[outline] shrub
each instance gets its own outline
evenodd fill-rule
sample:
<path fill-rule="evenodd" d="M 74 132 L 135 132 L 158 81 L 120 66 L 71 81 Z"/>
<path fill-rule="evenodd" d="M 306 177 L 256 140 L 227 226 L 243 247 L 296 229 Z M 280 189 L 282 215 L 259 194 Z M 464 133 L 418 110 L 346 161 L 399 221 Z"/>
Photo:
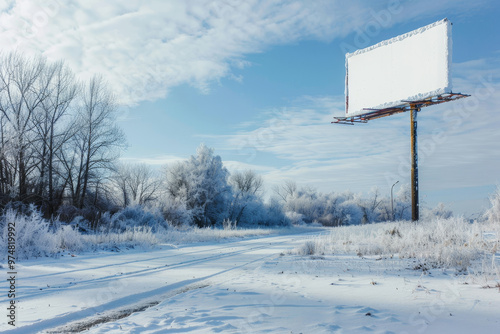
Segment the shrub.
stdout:
<path fill-rule="evenodd" d="M 1 239 L 2 237 L 1 247 L 2 254 L 6 257 L 8 246 L 8 230 L 9 226 L 15 226 L 16 257 L 19 259 L 26 259 L 32 257 L 46 256 L 50 254 L 55 253 L 57 249 L 55 239 L 53 234 L 49 232 L 49 224 L 41 217 L 41 213 L 31 208 L 31 214 L 27 216 L 16 212 L 12 209 L 6 210 L 0 219 L 0 224 L 2 232 Z"/>
<path fill-rule="evenodd" d="M 299 252 L 304 255 L 313 255 L 316 253 L 316 249 L 314 241 L 308 241 L 300 248 Z"/>
<path fill-rule="evenodd" d="M 159 212 L 151 212 L 147 211 L 141 206 L 135 206 L 127 207 L 121 210 L 112 216 L 110 222 L 109 221 L 110 227 L 109 225 L 110 230 L 123 232 L 128 229 L 132 229 L 136 227 L 149 227 L 152 232 L 156 232 L 161 229 L 167 229 L 168 225 Z"/>

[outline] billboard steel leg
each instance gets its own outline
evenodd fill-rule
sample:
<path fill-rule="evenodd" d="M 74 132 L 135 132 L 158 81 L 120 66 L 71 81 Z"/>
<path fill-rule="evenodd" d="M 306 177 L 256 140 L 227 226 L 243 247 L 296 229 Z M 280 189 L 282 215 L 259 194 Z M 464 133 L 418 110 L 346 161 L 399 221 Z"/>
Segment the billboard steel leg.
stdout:
<path fill-rule="evenodd" d="M 418 151 L 417 138 L 418 140 L 417 131 L 417 115 L 419 108 L 415 104 L 411 104 L 410 116 L 411 120 L 411 187 L 412 209 L 412 221 L 419 221 L 419 210 L 418 177 Z"/>

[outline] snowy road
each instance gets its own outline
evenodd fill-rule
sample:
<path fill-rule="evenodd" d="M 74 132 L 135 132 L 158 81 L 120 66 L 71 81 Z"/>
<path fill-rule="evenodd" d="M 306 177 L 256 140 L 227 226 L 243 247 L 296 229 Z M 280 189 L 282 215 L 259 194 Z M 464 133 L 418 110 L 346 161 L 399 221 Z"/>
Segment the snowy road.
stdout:
<path fill-rule="evenodd" d="M 160 303 L 178 294 L 224 281 L 229 281 L 241 275 L 241 271 L 252 271 L 268 258 L 276 257 L 282 250 L 292 247 L 305 239 L 308 235 L 286 235 L 257 238 L 218 244 L 197 244 L 182 247 L 166 246 L 146 252 L 133 250 L 117 253 L 110 252 L 77 256 L 68 256 L 58 259 L 42 259 L 26 261 L 19 268 L 19 304 L 17 328 L 11 332 L 28 333 L 58 330 L 66 331 L 85 328 L 96 323 L 105 322 Z M 1 330 L 10 329 L 3 322 Z M 308 233 L 309 237 L 320 232 Z M 4 298 L 2 304 L 8 301 Z"/>
<path fill-rule="evenodd" d="M 426 273 L 411 269 L 411 260 L 394 258 L 360 257 L 353 255 L 303 256 L 291 255 L 286 251 L 302 244 L 322 231 L 310 233 L 249 238 L 223 243 L 200 243 L 178 247 L 166 245 L 149 251 L 131 250 L 112 252 L 89 253 L 73 257 L 68 255 L 58 259 L 36 259 L 23 262 L 19 268 L 19 303 L 17 328 L 13 330 L 3 321 L 0 331 L 7 333 L 85 332 L 90 333 L 445 333 L 497 333 L 500 326 L 500 294 L 497 288 L 487 288 L 463 275 L 456 275 L 450 270 L 432 270 Z M 6 304 L 6 296 L 1 296 L 2 309 Z"/>

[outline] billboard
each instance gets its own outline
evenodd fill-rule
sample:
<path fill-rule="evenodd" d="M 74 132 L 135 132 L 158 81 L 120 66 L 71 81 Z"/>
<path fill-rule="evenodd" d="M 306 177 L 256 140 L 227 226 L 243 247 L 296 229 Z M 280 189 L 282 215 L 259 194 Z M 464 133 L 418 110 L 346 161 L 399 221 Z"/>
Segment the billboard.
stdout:
<path fill-rule="evenodd" d="M 402 105 L 411 101 L 417 101 L 446 93 L 451 93 L 451 56 L 452 52 L 451 23 L 446 19 L 434 23 L 410 32 L 379 43 L 375 45 L 346 54 L 346 117 L 350 117 L 364 114 L 378 110 Z"/>

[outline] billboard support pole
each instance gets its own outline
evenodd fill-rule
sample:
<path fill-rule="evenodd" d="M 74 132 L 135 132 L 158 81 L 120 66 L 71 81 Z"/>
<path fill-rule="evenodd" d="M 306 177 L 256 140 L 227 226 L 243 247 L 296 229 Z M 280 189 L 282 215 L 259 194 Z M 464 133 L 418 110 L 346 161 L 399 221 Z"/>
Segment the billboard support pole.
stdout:
<path fill-rule="evenodd" d="M 417 114 L 420 108 L 418 108 L 416 104 L 410 104 L 411 134 L 411 188 L 412 210 L 412 221 L 419 221 L 419 214 L 418 173 L 418 148 L 417 141 L 418 137 L 417 134 Z"/>

